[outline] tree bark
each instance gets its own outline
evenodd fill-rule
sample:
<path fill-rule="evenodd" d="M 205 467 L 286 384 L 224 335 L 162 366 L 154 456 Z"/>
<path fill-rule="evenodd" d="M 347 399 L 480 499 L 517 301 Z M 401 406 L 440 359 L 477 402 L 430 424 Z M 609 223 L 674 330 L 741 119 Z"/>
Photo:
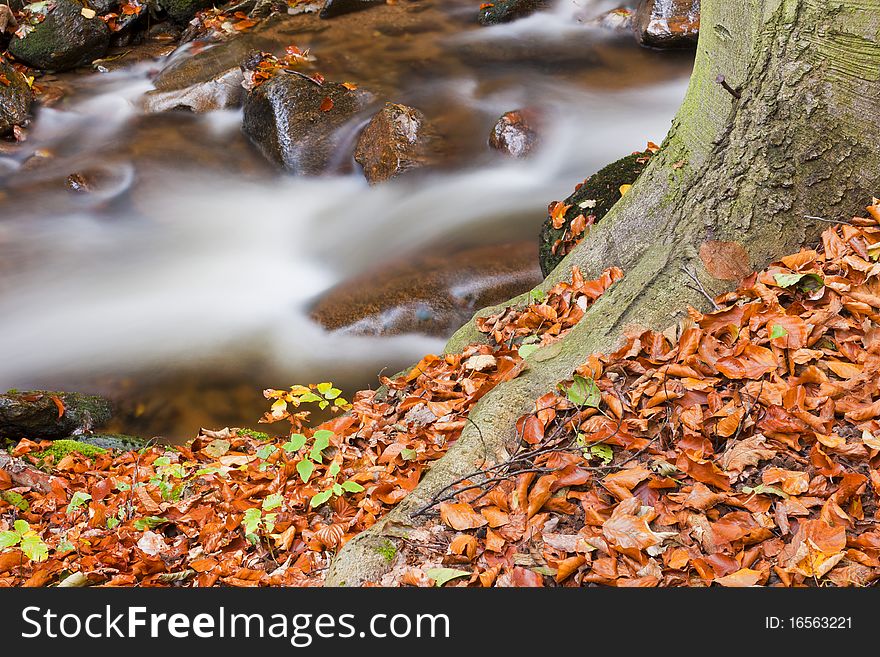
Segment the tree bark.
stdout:
<path fill-rule="evenodd" d="M 544 289 L 567 277 L 576 264 L 588 279 L 610 266 L 622 267 L 626 276 L 592 306 L 582 321 L 561 341 L 532 353 L 526 373 L 496 388 L 471 411 L 470 421 L 455 446 L 433 466 L 418 487 L 376 526 L 347 543 L 328 571 L 327 585 L 356 585 L 376 580 L 390 567 L 375 549 L 389 539 L 400 538 L 424 520 L 411 515 L 451 481 L 501 459 L 515 447 L 515 420 L 532 409 L 535 399 L 569 376 L 592 353 L 611 350 L 629 326 L 661 330 L 676 326 L 691 305 L 705 310 L 709 302 L 685 271 L 697 277 L 709 295 L 717 295 L 737 285 L 711 255 L 719 242 L 740 258 L 725 269 L 757 270 L 778 258 L 817 241 L 828 220 L 845 220 L 862 210 L 880 189 L 880 5 L 874 0 L 704 0 L 698 51 L 689 90 L 662 148 L 630 191 L 545 280 Z M 472 321 L 453 336 L 446 348 L 450 352 L 482 339 Z M 477 314 L 484 315 L 525 300 L 521 297 Z"/>

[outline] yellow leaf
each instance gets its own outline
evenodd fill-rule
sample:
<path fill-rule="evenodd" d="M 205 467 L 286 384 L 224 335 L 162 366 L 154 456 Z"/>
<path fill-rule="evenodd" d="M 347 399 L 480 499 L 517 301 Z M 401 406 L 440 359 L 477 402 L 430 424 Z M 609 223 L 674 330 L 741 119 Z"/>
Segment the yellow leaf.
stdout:
<path fill-rule="evenodd" d="M 623 184 L 625 185 L 621 185 L 619 189 L 621 196 L 625 195 L 631 188 L 633 186 L 630 184 Z"/>

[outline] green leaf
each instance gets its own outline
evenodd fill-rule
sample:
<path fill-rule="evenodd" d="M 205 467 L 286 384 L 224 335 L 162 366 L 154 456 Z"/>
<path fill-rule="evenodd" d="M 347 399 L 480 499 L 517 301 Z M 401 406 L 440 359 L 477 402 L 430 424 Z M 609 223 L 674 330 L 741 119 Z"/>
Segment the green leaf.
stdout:
<path fill-rule="evenodd" d="M 417 451 L 413 449 L 403 448 L 400 453 L 404 460 L 413 460 L 417 459 L 418 455 Z"/>
<path fill-rule="evenodd" d="M 613 460 L 613 451 L 610 446 L 602 444 L 590 446 L 590 453 L 595 456 L 601 459 L 606 465 Z"/>
<path fill-rule="evenodd" d="M 324 395 L 332 389 L 332 383 L 328 382 L 318 383 L 316 387 L 319 392 Z"/>
<path fill-rule="evenodd" d="M 541 345 L 532 343 L 533 344 L 525 344 L 521 345 L 518 349 L 518 353 L 520 357 L 524 359 L 539 349 Z"/>
<path fill-rule="evenodd" d="M 171 460 L 170 457 L 163 456 L 156 458 L 153 462 L 153 466 L 167 466 L 171 464 Z"/>
<path fill-rule="evenodd" d="M 22 495 L 14 491 L 0 491 L 0 498 L 20 510 L 25 512 L 29 510 L 29 503 Z"/>
<path fill-rule="evenodd" d="M 771 494 L 776 495 L 782 498 L 786 499 L 790 496 L 779 488 L 774 486 L 766 485 L 762 483 L 755 487 L 749 487 L 747 486 L 743 487 L 742 491 L 747 494 L 761 495 L 762 494 Z"/>
<path fill-rule="evenodd" d="M 30 524 L 26 521 L 19 519 L 14 522 L 14 531 L 23 536 L 25 534 L 31 531 Z"/>
<path fill-rule="evenodd" d="M 539 288 L 535 288 L 529 291 L 529 301 L 532 303 L 540 303 L 545 300 L 547 296 L 545 292 Z"/>
<path fill-rule="evenodd" d="M 361 492 L 365 490 L 363 486 L 353 481 L 349 480 L 342 483 L 341 487 L 344 491 L 352 493 L 357 493 Z"/>
<path fill-rule="evenodd" d="M 300 403 L 321 402 L 322 398 L 312 392 L 308 392 L 298 397 Z"/>
<path fill-rule="evenodd" d="M 66 514 L 71 514 L 91 499 L 91 495 L 82 491 L 76 491 L 73 495 L 69 504 L 66 510 Z"/>
<path fill-rule="evenodd" d="M 262 505 L 262 509 L 265 511 L 270 511 L 279 507 L 282 506 L 284 499 L 283 495 L 277 493 L 269 495 L 263 500 Z"/>
<path fill-rule="evenodd" d="M 328 470 L 328 476 L 334 477 L 339 474 L 341 468 L 338 462 L 334 461 L 330 466 Z"/>
<path fill-rule="evenodd" d="M 155 516 L 150 516 L 142 518 L 136 519 L 133 523 L 134 528 L 140 531 L 143 531 L 154 528 L 168 521 L 163 518 Z"/>
<path fill-rule="evenodd" d="M 772 339 L 781 338 L 787 336 L 788 334 L 787 330 L 783 327 L 777 324 L 771 326 L 769 337 Z"/>
<path fill-rule="evenodd" d="M 34 531 L 22 537 L 21 544 L 21 551 L 31 560 L 37 562 L 45 561 L 48 557 L 48 547 Z"/>
<path fill-rule="evenodd" d="M 332 487 L 333 494 L 337 496 L 339 496 L 343 495 L 343 489 L 341 485 L 339 484 L 334 484 Z"/>
<path fill-rule="evenodd" d="M 257 457 L 263 460 L 268 459 L 277 449 L 274 445 L 268 444 L 260 447 L 256 452 Z"/>
<path fill-rule="evenodd" d="M 341 397 L 339 397 L 334 400 L 334 406 L 339 407 L 345 407 L 349 405 L 349 402 L 345 399 Z"/>
<path fill-rule="evenodd" d="M 323 394 L 327 400 L 333 400 L 337 398 L 341 395 L 341 390 L 337 388 L 332 388 L 327 392 Z"/>
<path fill-rule="evenodd" d="M 435 586 L 440 587 L 444 586 L 446 583 L 452 580 L 463 577 L 469 577 L 471 573 L 470 572 L 449 568 L 434 568 L 426 570 L 426 575 L 431 579 L 435 581 Z"/>
<path fill-rule="evenodd" d="M 221 439 L 215 439 L 204 447 L 202 451 L 212 458 L 219 458 L 228 452 L 231 446 L 229 441 Z"/>
<path fill-rule="evenodd" d="M 299 451 L 307 442 L 306 436 L 302 434 L 293 434 L 288 441 L 281 446 L 286 452 L 291 453 Z"/>
<path fill-rule="evenodd" d="M 308 483 L 309 480 L 313 472 L 315 467 L 313 462 L 307 459 L 303 459 L 296 464 L 296 469 L 304 483 Z"/>
<path fill-rule="evenodd" d="M 263 522 L 267 533 L 273 532 L 275 527 L 275 523 L 278 514 L 274 513 L 267 513 L 263 518 Z"/>
<path fill-rule="evenodd" d="M 332 490 L 319 492 L 311 498 L 310 503 L 310 507 L 313 508 L 325 503 L 332 497 Z"/>
<path fill-rule="evenodd" d="M 598 387 L 593 379 L 575 375 L 573 382 L 566 392 L 568 400 L 577 406 L 598 408 L 601 400 L 601 395 Z"/>
<path fill-rule="evenodd" d="M 20 533 L 13 531 L 0 531 L 0 550 L 17 545 L 21 539 Z"/>
<path fill-rule="evenodd" d="M 106 525 L 108 530 L 112 530 L 113 529 L 120 524 L 120 520 L 117 518 L 112 516 L 108 518 L 107 517 L 107 521 Z"/>
<path fill-rule="evenodd" d="M 323 459 L 322 454 L 323 450 L 330 446 L 330 438 L 334 436 L 333 432 L 326 430 L 320 430 L 315 432 L 313 439 L 313 445 L 310 454 L 310 458 L 317 463 L 321 463 Z"/>
<path fill-rule="evenodd" d="M 262 518 L 262 512 L 257 508 L 250 508 L 245 511 L 242 523 L 245 529 L 246 534 L 255 534 L 261 524 Z"/>
<path fill-rule="evenodd" d="M 809 291 L 814 291 L 824 286 L 824 280 L 819 274 L 813 273 L 780 274 L 774 276 L 776 284 L 780 287 L 787 288 L 799 284 L 805 289 Z"/>

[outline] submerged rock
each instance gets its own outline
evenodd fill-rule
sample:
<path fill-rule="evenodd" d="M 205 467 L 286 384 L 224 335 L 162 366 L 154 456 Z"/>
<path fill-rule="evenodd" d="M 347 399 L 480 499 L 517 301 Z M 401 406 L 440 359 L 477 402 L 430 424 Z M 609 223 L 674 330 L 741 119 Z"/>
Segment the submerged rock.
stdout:
<path fill-rule="evenodd" d="M 622 7 L 605 12 L 588 23 L 589 25 L 612 31 L 621 32 L 633 29 L 634 11 L 628 8 Z"/>
<path fill-rule="evenodd" d="M 247 94 L 244 103 L 243 131 L 267 158 L 293 173 L 303 175 L 318 175 L 343 168 L 347 162 L 333 160 L 344 139 L 339 130 L 362 110 L 369 94 L 338 83 L 327 82 L 321 83 L 290 73 L 280 73 Z"/>
<path fill-rule="evenodd" d="M 327 19 L 344 14 L 368 9 L 378 4 L 385 4 L 385 0 L 326 0 L 319 14 L 320 18 Z"/>
<path fill-rule="evenodd" d="M 417 109 L 400 104 L 386 103 L 383 109 L 374 116 L 361 133 L 353 157 L 363 168 L 366 179 L 373 184 L 393 178 L 405 172 L 425 165 L 428 160 L 428 152 L 432 138 L 424 115 Z"/>
<path fill-rule="evenodd" d="M 344 282 L 324 294 L 312 308 L 312 317 L 327 329 L 358 335 L 389 335 L 409 333 L 448 336 L 470 318 L 476 310 L 505 300 L 534 288 L 543 279 L 535 261 L 535 248 L 532 242 L 473 247 L 456 252 L 427 253 L 415 257 L 405 264 L 388 265 Z"/>
<path fill-rule="evenodd" d="M 621 197 L 621 186 L 633 184 L 649 162 L 651 155 L 650 151 L 632 154 L 608 165 L 588 178 L 576 188 L 575 192 L 563 201 L 561 207 L 555 203 L 551 205 L 551 216 L 545 220 L 539 238 L 539 258 L 541 270 L 544 276 L 548 275 L 577 243 L 586 236 L 590 226 L 601 220 Z M 554 216 L 557 223 L 554 227 Z M 563 211 L 564 205 L 569 207 Z"/>
<path fill-rule="evenodd" d="M 497 0 L 493 3 L 488 3 L 480 10 L 479 17 L 480 24 L 489 25 L 507 22 L 529 15 L 540 9 L 545 8 L 548 4 L 547 0 Z"/>
<path fill-rule="evenodd" d="M 24 76 L 8 64 L 0 62 L 0 135 L 7 133 L 16 125 L 20 125 L 27 119 L 33 97 L 32 92 Z"/>
<path fill-rule="evenodd" d="M 50 11 L 44 20 L 23 38 L 13 38 L 9 46 L 9 52 L 17 59 L 26 64 L 35 68 L 53 70 L 64 70 L 86 65 L 102 57 L 106 53 L 110 43 L 111 33 L 105 22 L 96 15 L 89 19 L 81 13 L 86 6 L 77 0 L 58 0 L 55 8 Z"/>
<path fill-rule="evenodd" d="M 66 392 L 28 391 L 30 392 L 8 392 L 0 395 L 0 437 L 10 439 L 29 438 L 33 440 L 47 439 L 52 440 L 90 431 L 94 427 L 102 425 L 110 419 L 112 411 L 112 404 L 102 397 Z"/>
<path fill-rule="evenodd" d="M 641 0 L 634 17 L 633 24 L 636 35 L 641 44 L 648 47 L 667 49 L 692 48 L 697 45 L 700 23 L 700 0 Z"/>
<path fill-rule="evenodd" d="M 489 145 L 493 148 L 514 157 L 519 158 L 528 156 L 538 142 L 538 136 L 534 127 L 535 121 L 530 112 L 523 110 L 516 110 L 506 113 L 496 122 L 489 136 Z"/>
<path fill-rule="evenodd" d="M 242 103 L 244 96 L 244 90 L 242 86 L 243 74 L 240 67 L 235 67 L 205 81 L 199 82 L 183 88 L 163 90 L 156 89 L 145 94 L 144 99 L 144 110 L 149 113 L 163 112 L 179 108 L 187 108 L 197 113 L 202 113 L 215 110 L 236 107 Z"/>

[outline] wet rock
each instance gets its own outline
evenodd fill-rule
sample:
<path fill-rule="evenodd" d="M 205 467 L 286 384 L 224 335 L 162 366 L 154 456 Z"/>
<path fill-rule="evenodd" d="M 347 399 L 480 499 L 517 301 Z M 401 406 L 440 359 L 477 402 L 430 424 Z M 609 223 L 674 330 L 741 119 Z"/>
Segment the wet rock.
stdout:
<path fill-rule="evenodd" d="M 347 158 L 335 157 L 345 138 L 340 130 L 363 109 L 369 95 L 362 91 L 350 89 L 342 84 L 329 82 L 320 84 L 295 74 L 279 73 L 247 94 L 244 103 L 243 132 L 267 158 L 290 172 L 301 175 L 318 175 L 342 169 L 348 163 Z"/>
<path fill-rule="evenodd" d="M 103 56 L 109 47 L 111 33 L 105 22 L 98 17 L 87 18 L 81 13 L 85 5 L 77 0 L 57 0 L 57 4 L 44 20 L 40 23 L 24 38 L 14 38 L 9 45 L 9 52 L 22 62 L 35 68 L 53 70 L 64 70 L 86 65 Z"/>
<path fill-rule="evenodd" d="M 312 317 L 326 328 L 356 335 L 388 335 L 408 333 L 448 336 L 470 318 L 476 310 L 505 300 L 534 288 L 543 279 L 535 261 L 535 248 L 532 242 L 473 247 L 456 252 L 430 252 L 408 259 L 406 264 L 386 266 L 344 282 L 323 295 L 312 309 Z"/>
<path fill-rule="evenodd" d="M 641 0 L 634 17 L 633 26 L 639 41 L 643 46 L 665 49 L 696 48 L 699 33 L 700 19 L 700 0 Z"/>
<path fill-rule="evenodd" d="M 393 178 L 405 172 L 425 165 L 429 159 L 429 149 L 434 138 L 423 114 L 419 110 L 400 104 L 386 103 L 383 109 L 374 116 L 361 133 L 356 145 L 354 158 L 363 168 L 366 179 L 373 184 Z"/>
<path fill-rule="evenodd" d="M 534 126 L 536 122 L 531 113 L 526 110 L 515 110 L 506 113 L 496 122 L 489 136 L 489 145 L 495 149 L 517 158 L 528 156 L 538 142 L 538 136 Z"/>
<path fill-rule="evenodd" d="M 18 25 L 12 10 L 7 4 L 0 4 L 0 38 L 2 40 L 4 32 L 8 29 L 10 32 L 15 30 Z"/>
<path fill-rule="evenodd" d="M 650 160 L 651 153 L 647 151 L 643 153 L 635 153 L 610 164 L 588 178 L 576 188 L 575 192 L 561 203 L 569 207 L 562 216 L 563 221 L 559 228 L 554 227 L 552 217 L 545 220 L 539 239 L 539 260 L 542 273 L 546 276 L 556 267 L 563 258 L 589 231 L 589 227 L 603 218 L 611 208 L 621 197 L 620 186 L 633 184 Z"/>
<path fill-rule="evenodd" d="M 0 136 L 12 130 L 13 126 L 22 124 L 27 118 L 32 101 L 33 94 L 24 76 L 8 64 L 0 62 Z"/>
<path fill-rule="evenodd" d="M 378 4 L 385 4 L 385 0 L 326 0 L 319 14 L 320 18 L 327 19 L 344 14 L 368 9 Z"/>
<path fill-rule="evenodd" d="M 489 25 L 507 22 L 529 15 L 540 9 L 545 8 L 548 4 L 547 0 L 497 0 L 493 3 L 488 3 L 480 10 L 479 17 L 479 22 L 484 25 Z"/>
<path fill-rule="evenodd" d="M 138 450 L 147 445 L 149 441 L 138 437 L 121 434 L 86 434 L 77 437 L 77 441 L 91 446 L 106 450 L 116 450 L 121 451 Z"/>
<path fill-rule="evenodd" d="M 118 8 L 119 0 L 86 0 L 85 4 L 90 8 L 95 10 L 100 15 L 107 13 Z"/>
<path fill-rule="evenodd" d="M 600 28 L 617 32 L 627 31 L 633 29 L 634 13 L 632 9 L 622 7 L 608 11 L 589 22 L 589 25 Z"/>
<path fill-rule="evenodd" d="M 112 410 L 111 403 L 101 397 L 65 392 L 30 391 L 32 392 L 8 392 L 0 395 L 0 437 L 10 439 L 28 438 L 34 440 L 48 439 L 52 440 L 90 431 L 94 427 L 99 426 L 110 419 Z"/>
<path fill-rule="evenodd" d="M 166 13 L 171 20 L 179 24 L 184 24 L 193 18 L 198 11 L 212 5 L 214 0 L 159 0 L 159 5 Z"/>
<path fill-rule="evenodd" d="M 169 21 L 163 22 L 153 26 L 147 31 L 146 35 L 148 39 L 162 41 L 173 41 L 179 39 L 182 33 L 182 31 L 180 27 Z"/>
<path fill-rule="evenodd" d="M 187 108 L 197 113 L 240 106 L 244 97 L 244 90 L 242 86 L 243 74 L 239 67 L 235 67 L 219 74 L 215 77 L 180 89 L 162 90 L 153 90 L 144 95 L 144 108 L 146 112 L 153 113 L 162 112 L 179 108 Z"/>

